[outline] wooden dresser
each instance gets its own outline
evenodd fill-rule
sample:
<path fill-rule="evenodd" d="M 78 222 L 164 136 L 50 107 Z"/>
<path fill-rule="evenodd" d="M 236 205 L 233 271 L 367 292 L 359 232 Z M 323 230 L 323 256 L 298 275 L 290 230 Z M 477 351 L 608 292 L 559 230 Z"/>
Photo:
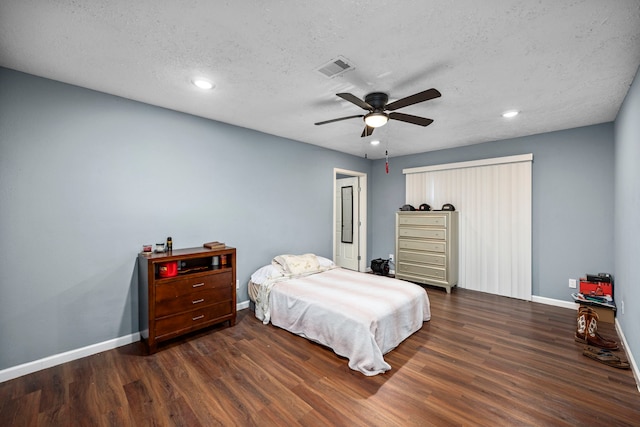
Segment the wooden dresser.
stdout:
<path fill-rule="evenodd" d="M 452 287 L 457 285 L 458 275 L 458 211 L 402 211 L 396 213 L 396 242 L 395 277 L 409 281 L 443 287 L 450 293 Z"/>
<path fill-rule="evenodd" d="M 141 337 L 149 353 L 155 353 L 158 343 L 208 326 L 227 321 L 233 326 L 236 320 L 236 248 L 226 247 L 224 249 L 212 250 L 205 248 L 180 249 L 165 253 L 138 254 L 139 276 L 139 315 Z M 170 277 L 166 274 L 176 274 Z"/>

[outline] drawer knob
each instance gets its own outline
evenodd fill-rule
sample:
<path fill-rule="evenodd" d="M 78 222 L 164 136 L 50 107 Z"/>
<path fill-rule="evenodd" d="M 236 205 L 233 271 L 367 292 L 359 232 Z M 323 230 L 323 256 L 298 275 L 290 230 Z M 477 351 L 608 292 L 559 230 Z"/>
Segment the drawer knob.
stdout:
<path fill-rule="evenodd" d="M 194 300 L 193 299 L 192 304 L 196 304 L 201 303 L 205 301 L 204 299 L 197 299 L 199 300 Z"/>
<path fill-rule="evenodd" d="M 193 284 L 192 287 L 195 288 L 199 287 L 204 286 L 204 283 L 196 283 L 198 284 Z"/>
<path fill-rule="evenodd" d="M 199 320 L 205 317 L 204 315 L 198 315 L 200 316 L 193 317 L 192 320 L 194 321 Z"/>

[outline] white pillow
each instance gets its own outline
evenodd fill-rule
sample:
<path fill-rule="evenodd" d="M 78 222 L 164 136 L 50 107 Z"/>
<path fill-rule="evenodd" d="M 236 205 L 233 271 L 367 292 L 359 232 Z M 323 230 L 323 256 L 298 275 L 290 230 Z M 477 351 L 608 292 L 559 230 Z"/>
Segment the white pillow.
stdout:
<path fill-rule="evenodd" d="M 320 256 L 316 256 L 318 260 L 320 267 L 332 267 L 335 265 L 333 261 L 327 258 Z"/>
<path fill-rule="evenodd" d="M 278 269 L 272 265 L 267 265 L 262 267 L 256 271 L 251 275 L 251 282 L 261 285 L 269 279 L 281 277 L 283 276 L 282 272 Z"/>
<path fill-rule="evenodd" d="M 287 273 L 286 266 L 286 262 L 284 261 L 284 257 L 287 256 L 292 256 L 290 255 L 278 255 L 272 259 L 271 265 L 278 270 L 281 274 L 285 274 Z"/>
<path fill-rule="evenodd" d="M 320 270 L 319 262 L 315 254 L 308 253 L 310 254 L 298 255 L 290 255 L 288 254 L 276 256 L 273 260 L 271 264 L 280 269 L 286 274 L 291 274 L 296 275 L 306 273 L 316 272 Z"/>

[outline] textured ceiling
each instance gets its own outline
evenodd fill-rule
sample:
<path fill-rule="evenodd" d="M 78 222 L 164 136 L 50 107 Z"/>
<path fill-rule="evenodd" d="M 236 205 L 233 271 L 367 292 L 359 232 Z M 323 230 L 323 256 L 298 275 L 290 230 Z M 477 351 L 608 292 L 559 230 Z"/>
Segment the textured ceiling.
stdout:
<path fill-rule="evenodd" d="M 640 1 L 491 0 L 425 1 L 230 1 L 124 0 L 102 1 L 62 0 L 2 0 L 0 4 L 0 66 L 348 153 L 373 158 L 403 155 L 613 121 L 640 64 Z M 360 138 L 364 123 L 358 118 L 314 127 L 315 122 L 363 113 L 360 108 L 335 96 L 339 92 L 349 92 L 359 97 L 376 90 L 389 93 L 390 102 L 433 87 L 440 91 L 443 97 L 404 108 L 400 112 L 433 118 L 435 122 L 426 128 L 396 121 L 376 130 L 372 137 Z M 332 79 L 323 76 L 316 69 L 340 55 L 348 59 L 356 68 Z M 206 77 L 217 85 L 212 91 L 201 91 L 190 83 L 194 77 Z M 508 109 L 521 110 L 521 115 L 509 120 L 500 117 Z M 382 141 L 376 148 L 369 143 L 373 138 Z"/>

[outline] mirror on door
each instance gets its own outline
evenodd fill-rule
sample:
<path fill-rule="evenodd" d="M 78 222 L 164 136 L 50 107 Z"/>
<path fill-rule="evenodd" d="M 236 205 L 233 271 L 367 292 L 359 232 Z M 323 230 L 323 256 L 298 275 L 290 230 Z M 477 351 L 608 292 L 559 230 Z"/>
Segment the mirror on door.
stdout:
<path fill-rule="evenodd" d="M 346 186 L 341 188 L 341 215 L 342 219 L 341 230 L 341 243 L 353 243 L 353 186 Z"/>

